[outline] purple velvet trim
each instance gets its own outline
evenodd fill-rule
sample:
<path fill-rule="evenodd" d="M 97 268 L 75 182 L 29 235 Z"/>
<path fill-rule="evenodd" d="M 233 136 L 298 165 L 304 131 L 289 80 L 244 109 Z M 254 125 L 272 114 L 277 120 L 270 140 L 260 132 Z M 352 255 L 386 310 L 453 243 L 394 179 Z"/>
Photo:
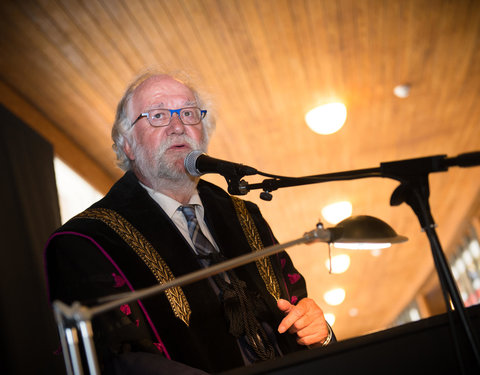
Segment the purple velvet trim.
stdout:
<path fill-rule="evenodd" d="M 106 251 L 92 238 L 88 236 L 81 233 L 70 231 L 65 232 L 59 232 L 55 233 L 49 238 L 45 247 L 44 256 L 44 266 L 46 270 L 46 250 L 51 240 L 55 237 L 59 235 L 73 235 L 85 238 L 92 242 L 100 251 L 107 259 L 117 271 L 124 280 L 131 291 L 136 292 L 132 285 L 129 281 L 126 276 L 120 268 Z M 137 299 L 137 302 L 144 314 L 159 344 L 162 348 L 165 355 L 168 359 L 172 359 L 171 358 L 166 349 L 150 317 L 141 301 Z M 50 301 L 50 296 L 48 291 L 48 297 Z M 47 279 L 47 286 L 48 284 L 48 277 Z M 47 275 L 47 272 L 44 273 Z"/>

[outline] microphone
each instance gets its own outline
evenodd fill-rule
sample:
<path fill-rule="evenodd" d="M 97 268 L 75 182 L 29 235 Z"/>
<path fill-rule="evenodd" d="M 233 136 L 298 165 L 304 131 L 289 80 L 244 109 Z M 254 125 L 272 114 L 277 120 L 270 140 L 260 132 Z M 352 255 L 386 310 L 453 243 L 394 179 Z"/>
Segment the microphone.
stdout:
<path fill-rule="evenodd" d="M 192 176 L 197 177 L 207 173 L 217 173 L 225 177 L 242 177 L 246 175 L 253 175 L 258 173 L 256 169 L 248 166 L 218 159 L 209 156 L 198 150 L 194 150 L 187 155 L 184 161 L 185 170 Z"/>

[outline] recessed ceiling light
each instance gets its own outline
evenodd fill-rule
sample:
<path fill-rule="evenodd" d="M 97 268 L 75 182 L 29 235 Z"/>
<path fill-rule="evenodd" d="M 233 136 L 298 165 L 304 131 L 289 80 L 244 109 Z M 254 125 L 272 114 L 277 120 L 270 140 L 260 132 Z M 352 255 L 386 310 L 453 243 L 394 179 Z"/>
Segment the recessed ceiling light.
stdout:
<path fill-rule="evenodd" d="M 409 96 L 411 87 L 407 84 L 402 84 L 404 85 L 399 85 L 395 86 L 393 91 L 395 96 L 399 97 L 400 98 L 405 98 Z"/>
<path fill-rule="evenodd" d="M 342 288 L 337 288 L 329 291 L 324 294 L 324 298 L 327 303 L 328 304 L 334 306 L 341 304 L 344 300 L 346 294 L 344 289 Z"/>
<path fill-rule="evenodd" d="M 352 204 L 348 201 L 339 201 L 341 202 L 336 202 L 328 205 L 324 207 L 321 211 L 323 216 L 325 220 L 332 224 L 336 224 L 352 215 Z"/>
<path fill-rule="evenodd" d="M 305 115 L 305 120 L 310 129 L 316 133 L 325 135 L 334 133 L 340 129 L 345 123 L 347 115 L 347 111 L 345 105 L 342 103 L 330 103 L 328 104 L 322 105 L 311 110 Z"/>

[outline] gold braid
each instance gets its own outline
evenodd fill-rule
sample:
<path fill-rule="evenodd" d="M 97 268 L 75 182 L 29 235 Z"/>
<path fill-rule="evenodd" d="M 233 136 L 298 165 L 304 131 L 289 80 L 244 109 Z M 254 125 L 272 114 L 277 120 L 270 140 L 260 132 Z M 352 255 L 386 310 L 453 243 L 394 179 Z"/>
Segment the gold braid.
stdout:
<path fill-rule="evenodd" d="M 88 209 L 74 217 L 76 218 L 97 219 L 106 224 L 120 236 L 126 243 L 136 253 L 152 272 L 159 284 L 165 283 L 174 279 L 174 276 L 168 266 L 158 253 L 140 232 L 135 227 L 114 210 L 99 208 L 95 209 Z M 180 319 L 188 326 L 191 313 L 190 306 L 182 289 L 178 286 L 164 290 L 173 311 L 176 317 Z"/>
<path fill-rule="evenodd" d="M 262 250 L 264 246 L 261 240 L 259 233 L 251 216 L 247 209 L 244 201 L 238 198 L 231 196 L 236 212 L 244 233 L 252 250 L 257 251 Z M 256 261 L 256 265 L 268 291 L 276 300 L 280 299 L 280 289 L 278 281 L 274 273 L 270 258 L 264 257 Z"/>

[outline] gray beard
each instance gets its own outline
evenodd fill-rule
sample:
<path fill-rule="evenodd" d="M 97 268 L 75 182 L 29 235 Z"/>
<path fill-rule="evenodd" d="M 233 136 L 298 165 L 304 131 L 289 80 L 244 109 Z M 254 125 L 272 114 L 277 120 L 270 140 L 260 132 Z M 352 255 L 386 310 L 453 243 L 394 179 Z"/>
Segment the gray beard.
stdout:
<path fill-rule="evenodd" d="M 206 141 L 197 142 L 185 135 L 180 135 L 168 139 L 159 149 L 155 150 L 153 154 L 148 152 L 142 145 L 139 145 L 134 142 L 134 147 L 135 159 L 134 164 L 136 170 L 155 191 L 162 191 L 175 189 L 190 193 L 194 191 L 198 182 L 198 178 L 189 175 L 185 170 L 183 163 L 184 159 L 188 153 L 187 150 L 184 155 L 176 154 L 176 157 L 165 154 L 169 147 L 176 142 L 182 141 L 190 146 L 192 150 L 197 150 L 206 151 Z"/>

